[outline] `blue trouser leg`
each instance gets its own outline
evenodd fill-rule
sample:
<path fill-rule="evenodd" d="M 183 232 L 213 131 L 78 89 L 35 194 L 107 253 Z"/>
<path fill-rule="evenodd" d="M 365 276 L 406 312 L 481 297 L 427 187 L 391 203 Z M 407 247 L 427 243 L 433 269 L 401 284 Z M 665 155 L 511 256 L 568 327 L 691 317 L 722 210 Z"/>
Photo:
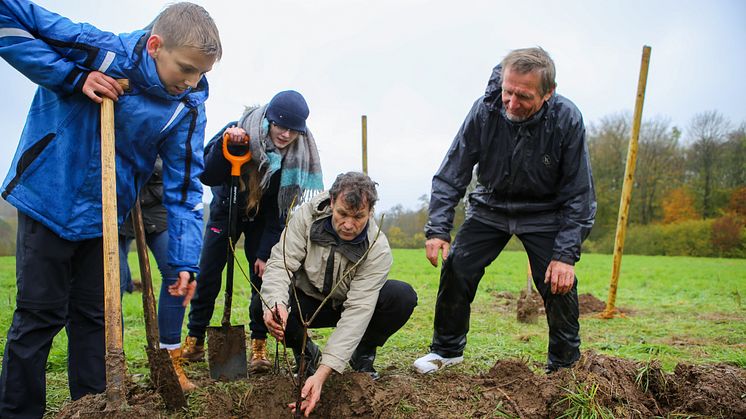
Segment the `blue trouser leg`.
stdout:
<path fill-rule="evenodd" d="M 19 212 L 16 263 L 17 288 L 16 307 L 7 337 L 0 378 L 0 418 L 39 418 L 44 414 L 46 393 L 45 376 L 46 363 L 53 338 L 65 326 L 68 334 L 68 373 L 71 398 L 77 399 L 88 393 L 99 393 L 105 390 L 102 243 L 100 239 L 71 242 L 62 239 L 41 224 Z"/>
<path fill-rule="evenodd" d="M 119 238 L 120 273 L 120 295 L 122 295 L 126 292 L 133 292 L 133 287 L 131 272 L 128 263 L 128 255 L 130 248 L 130 244 L 132 240 L 120 235 Z"/>
<path fill-rule="evenodd" d="M 162 278 L 158 304 L 158 322 L 160 338 L 160 343 L 168 345 L 173 345 L 180 344 L 181 340 L 181 331 L 185 310 L 183 303 L 184 297 L 180 296 L 172 296 L 168 291 L 168 287 L 177 282 L 178 278 L 178 273 L 168 263 L 168 250 L 169 246 L 168 231 L 164 231 L 148 234 L 146 234 L 146 242 L 155 259 Z"/>

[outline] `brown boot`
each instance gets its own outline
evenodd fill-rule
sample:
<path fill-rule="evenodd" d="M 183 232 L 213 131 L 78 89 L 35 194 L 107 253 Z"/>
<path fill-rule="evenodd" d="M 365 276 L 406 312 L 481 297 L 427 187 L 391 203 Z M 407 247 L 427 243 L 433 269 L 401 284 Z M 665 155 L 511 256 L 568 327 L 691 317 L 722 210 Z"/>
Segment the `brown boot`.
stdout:
<path fill-rule="evenodd" d="M 189 392 L 195 389 L 196 385 L 191 382 L 186 375 L 181 365 L 182 348 L 179 348 L 168 351 L 181 388 L 185 392 Z"/>
<path fill-rule="evenodd" d="M 254 374 L 259 374 L 269 372 L 272 366 L 271 362 L 267 359 L 266 339 L 251 339 L 252 354 L 249 367 L 249 373 Z"/>
<path fill-rule="evenodd" d="M 182 361 L 189 362 L 200 362 L 204 361 L 204 339 L 199 339 L 195 337 L 191 336 L 187 336 L 184 343 L 182 347 L 181 356 Z"/>

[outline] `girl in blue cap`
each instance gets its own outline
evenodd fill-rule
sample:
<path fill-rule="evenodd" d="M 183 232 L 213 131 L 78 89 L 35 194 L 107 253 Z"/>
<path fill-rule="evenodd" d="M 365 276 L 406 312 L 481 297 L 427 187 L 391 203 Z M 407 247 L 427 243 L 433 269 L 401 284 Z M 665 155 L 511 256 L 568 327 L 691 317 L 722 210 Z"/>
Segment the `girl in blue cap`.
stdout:
<path fill-rule="evenodd" d="M 277 93 L 266 106 L 247 108 L 240 120 L 232 122 L 211 139 L 205 149 L 205 169 L 200 178 L 205 185 L 211 186 L 213 197 L 200 260 L 200 274 L 196 294 L 191 303 L 188 327 L 189 331 L 181 354 L 185 360 L 196 361 L 204 359 L 204 335 L 213 313 L 215 300 L 220 291 L 222 271 L 226 263 L 228 243 L 228 213 L 230 186 L 230 163 L 223 157 L 222 148 L 223 137 L 227 132 L 230 146 L 246 145 L 246 133 L 251 138 L 247 145 L 252 154 L 251 161 L 243 166 L 238 198 L 239 207 L 235 243 L 242 233 L 245 237 L 244 251 L 251 267 L 250 272 L 251 281 L 257 289 L 261 288 L 263 271 L 272 247 L 278 242 L 285 223 L 285 218 L 294 199 L 297 205 L 323 190 L 322 172 L 316 143 L 306 124 L 309 113 L 308 105 L 300 93 L 291 90 Z M 252 354 L 249 369 L 251 373 L 267 372 L 271 366 L 267 358 L 266 343 L 267 330 L 262 318 L 263 308 L 259 296 L 253 288 L 250 306 L 250 322 Z"/>

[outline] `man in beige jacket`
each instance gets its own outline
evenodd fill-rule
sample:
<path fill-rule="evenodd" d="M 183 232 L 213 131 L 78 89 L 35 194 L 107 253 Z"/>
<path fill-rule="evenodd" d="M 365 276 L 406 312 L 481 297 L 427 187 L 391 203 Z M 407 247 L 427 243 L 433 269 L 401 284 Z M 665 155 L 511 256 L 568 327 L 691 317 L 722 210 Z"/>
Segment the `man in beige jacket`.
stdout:
<path fill-rule="evenodd" d="M 318 195 L 295 211 L 279 243 L 274 246 L 264 272 L 261 292 L 273 310 L 265 309 L 264 320 L 271 334 L 294 350 L 297 366 L 302 347 L 303 329 L 299 314 L 306 320 L 320 307 L 324 298 L 329 297 L 310 327 L 315 328 L 336 326 L 322 352 L 309 338 L 306 348 L 307 372 L 309 376 L 301 391 L 304 400 L 301 407 L 306 416 L 313 410 L 320 397 L 323 384 L 332 372 L 343 372 L 348 361 L 353 370 L 367 372 L 375 379 L 378 375 L 373 367 L 377 347 L 383 345 L 389 337 L 405 324 L 417 303 L 416 293 L 408 283 L 387 279 L 392 263 L 391 250 L 384 234 L 377 235 L 379 229 L 371 215 L 377 198 L 376 184 L 365 174 L 354 172 L 339 175 L 329 191 Z M 274 321 L 275 310 L 283 324 Z M 295 403 L 289 405 L 294 412 Z"/>

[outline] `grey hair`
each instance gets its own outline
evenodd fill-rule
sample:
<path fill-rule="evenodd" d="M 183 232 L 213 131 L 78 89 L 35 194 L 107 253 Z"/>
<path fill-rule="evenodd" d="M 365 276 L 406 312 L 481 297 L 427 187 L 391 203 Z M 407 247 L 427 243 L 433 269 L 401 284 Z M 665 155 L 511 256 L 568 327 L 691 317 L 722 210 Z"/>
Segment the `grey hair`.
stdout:
<path fill-rule="evenodd" d="M 365 174 L 358 172 L 349 172 L 338 175 L 329 192 L 331 199 L 335 202 L 341 195 L 345 204 L 355 209 L 361 209 L 366 202 L 369 210 L 372 210 L 378 198 L 376 187 L 378 185 Z"/>
<path fill-rule="evenodd" d="M 540 47 L 517 49 L 510 52 L 501 62 L 502 70 L 501 76 L 504 80 L 504 74 L 507 68 L 522 74 L 524 74 L 535 71 L 539 73 L 541 82 L 540 87 L 542 96 L 552 91 L 556 86 L 556 71 L 554 62 L 548 53 Z"/>
<path fill-rule="evenodd" d="M 159 35 L 163 38 L 164 46 L 170 49 L 174 48 L 187 47 L 195 48 L 207 56 L 219 61 L 222 56 L 222 45 L 217 27 L 213 19 L 203 7 L 192 3 L 182 2 L 170 5 L 160 13 L 146 29 L 151 29 L 153 34 Z"/>

